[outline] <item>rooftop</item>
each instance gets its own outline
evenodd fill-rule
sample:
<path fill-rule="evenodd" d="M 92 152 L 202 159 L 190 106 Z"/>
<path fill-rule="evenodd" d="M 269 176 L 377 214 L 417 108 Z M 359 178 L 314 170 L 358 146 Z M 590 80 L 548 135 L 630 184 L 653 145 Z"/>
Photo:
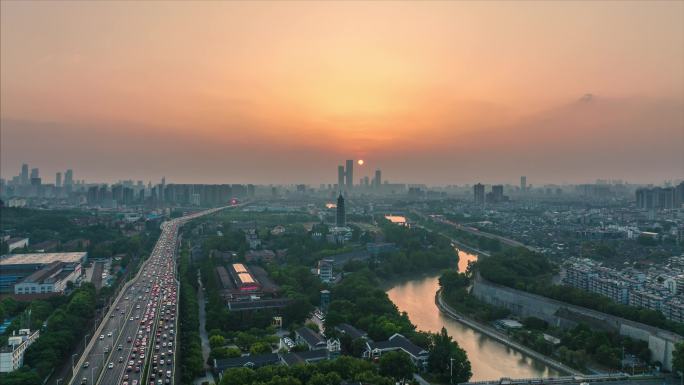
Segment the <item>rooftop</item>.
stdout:
<path fill-rule="evenodd" d="M 75 263 L 80 262 L 86 257 L 87 253 L 85 252 L 71 252 L 69 253 L 40 253 L 18 254 L 11 254 L 4 256 L 0 259 L 0 266 L 30 264 L 49 264 L 55 262 Z"/>

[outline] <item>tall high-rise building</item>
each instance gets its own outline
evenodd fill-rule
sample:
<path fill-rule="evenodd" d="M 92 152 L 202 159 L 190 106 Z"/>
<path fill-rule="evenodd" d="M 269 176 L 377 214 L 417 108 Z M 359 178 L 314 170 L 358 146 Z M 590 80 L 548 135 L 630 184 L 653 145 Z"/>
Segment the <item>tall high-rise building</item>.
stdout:
<path fill-rule="evenodd" d="M 521 176 L 520 179 L 520 188 L 522 192 L 525 192 L 527 189 L 527 180 L 526 176 Z"/>
<path fill-rule="evenodd" d="M 496 203 L 505 201 L 506 199 L 504 198 L 503 189 L 503 185 L 493 185 L 492 188 L 491 195 L 487 193 L 486 199 L 487 201 L 491 201 L 492 203 Z"/>
<path fill-rule="evenodd" d="M 57 187 L 61 187 L 62 183 L 62 174 L 61 172 L 57 172 L 55 178 L 55 186 Z"/>
<path fill-rule="evenodd" d="M 21 184 L 25 185 L 29 184 L 29 168 L 28 164 L 22 164 L 21 175 Z"/>
<path fill-rule="evenodd" d="M 342 192 L 346 189 L 344 188 L 345 182 L 345 169 L 343 165 L 339 165 L 338 168 L 338 192 Z"/>
<path fill-rule="evenodd" d="M 474 202 L 477 204 L 484 204 L 485 200 L 485 187 L 483 184 L 479 183 L 473 186 L 474 193 Z"/>
<path fill-rule="evenodd" d="M 379 169 L 378 168 L 375 172 L 375 176 L 374 183 L 377 188 L 381 187 L 382 182 L 381 177 L 381 170 Z"/>
<path fill-rule="evenodd" d="M 32 168 L 31 171 L 30 178 L 33 179 L 35 178 L 39 178 L 39 169 L 37 168 Z"/>
<path fill-rule="evenodd" d="M 340 193 L 337 200 L 336 215 L 336 226 L 338 227 L 342 227 L 346 226 L 345 206 L 345 202 L 343 197 Z"/>
<path fill-rule="evenodd" d="M 353 187 L 353 165 L 354 161 L 352 160 L 346 160 L 346 170 L 345 168 L 346 176 L 346 187 L 347 191 L 351 191 Z"/>
<path fill-rule="evenodd" d="M 71 169 L 69 169 L 65 171 L 64 184 L 65 186 L 69 186 L 73 185 L 73 170 Z"/>

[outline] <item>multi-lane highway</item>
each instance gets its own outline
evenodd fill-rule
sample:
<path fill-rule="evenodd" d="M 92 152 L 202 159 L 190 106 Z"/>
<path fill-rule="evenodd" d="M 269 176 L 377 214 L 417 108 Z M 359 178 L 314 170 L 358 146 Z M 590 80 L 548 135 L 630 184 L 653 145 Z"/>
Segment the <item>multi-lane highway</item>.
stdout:
<path fill-rule="evenodd" d="M 71 385 L 158 385 L 174 383 L 176 349 L 178 292 L 179 288 L 176 278 L 176 258 L 178 246 L 178 229 L 186 222 L 197 217 L 213 213 L 224 208 L 217 208 L 170 220 L 162 224 L 162 233 L 150 256 L 145 262 L 135 278 L 128 282 L 114 302 L 105 318 L 91 339 L 85 352 L 76 365 Z"/>

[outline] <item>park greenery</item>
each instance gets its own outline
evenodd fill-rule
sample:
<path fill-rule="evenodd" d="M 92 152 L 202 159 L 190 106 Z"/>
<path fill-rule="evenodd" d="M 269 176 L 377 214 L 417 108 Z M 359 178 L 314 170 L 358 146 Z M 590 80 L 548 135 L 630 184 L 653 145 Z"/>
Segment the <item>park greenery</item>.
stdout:
<path fill-rule="evenodd" d="M 330 289 L 332 298 L 325 320 L 327 336 L 341 338 L 343 355 L 340 359 L 299 368 L 271 367 L 254 370 L 249 369 L 229 370 L 224 373 L 224 383 L 294 383 L 299 384 L 338 383 L 342 379 L 384 384 L 393 379 L 409 379 L 416 369 L 404 353 L 386 355 L 375 364 L 349 356 L 360 357 L 366 343 L 362 340 L 351 340 L 347 335 L 337 335 L 333 327 L 344 322 L 366 331 L 371 339 L 382 342 L 398 332 L 432 353 L 430 375 L 443 381 L 451 357 L 455 359 L 454 368 L 463 382 L 471 377 L 470 364 L 464 351 L 447 336 L 416 331 L 405 313 L 400 313 L 381 287 L 386 279 L 457 265 L 457 258 L 448 239 L 424 229 L 397 226 L 382 218 L 376 218 L 377 227 L 353 228 L 355 240 L 351 244 L 339 245 L 312 237 L 313 232 L 325 233 L 328 227 L 321 222 L 309 224 L 308 231 L 300 220 L 314 221 L 297 213 L 294 220 L 286 215 L 271 213 L 230 213 L 192 222 L 184 227 L 184 238 L 194 245 L 201 245 L 201 253 L 189 263 L 190 271 L 199 269 L 206 296 L 206 322 L 211 350 L 209 361 L 249 354 L 267 353 L 278 347 L 278 338 L 271 323 L 274 316 L 282 316 L 284 329 L 293 332 L 297 327 L 308 326 L 307 319 L 320 301 L 320 290 Z M 281 289 L 281 295 L 291 301 L 284 309 L 266 309 L 244 312 L 233 312 L 228 309 L 221 294 L 222 289 L 216 271 L 216 267 L 244 261 L 244 254 L 248 250 L 243 230 L 245 220 L 257 229 L 263 248 L 286 251 L 275 263 L 258 262 Z M 379 240 L 396 244 L 398 250 L 362 260 L 352 261 L 343 266 L 343 279 L 334 285 L 324 283 L 310 271 L 318 260 L 365 248 L 365 243 Z M 287 229 L 283 234 L 271 235 L 270 228 L 280 224 Z"/>

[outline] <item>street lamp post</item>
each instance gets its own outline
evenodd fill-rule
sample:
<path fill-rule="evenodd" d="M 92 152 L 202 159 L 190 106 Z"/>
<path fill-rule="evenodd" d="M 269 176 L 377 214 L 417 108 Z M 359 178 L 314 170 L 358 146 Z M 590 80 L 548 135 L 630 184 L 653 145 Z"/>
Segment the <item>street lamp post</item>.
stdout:
<path fill-rule="evenodd" d="M 453 384 L 453 364 L 454 358 L 451 358 L 450 356 L 450 384 Z"/>
<path fill-rule="evenodd" d="M 94 370 L 97 369 L 97 366 L 95 366 L 91 368 L 91 384 L 95 385 L 94 384 Z"/>
<path fill-rule="evenodd" d="M 74 357 L 78 355 L 79 354 L 73 354 L 71 355 L 72 367 L 72 377 L 73 377 L 75 369 Z"/>

